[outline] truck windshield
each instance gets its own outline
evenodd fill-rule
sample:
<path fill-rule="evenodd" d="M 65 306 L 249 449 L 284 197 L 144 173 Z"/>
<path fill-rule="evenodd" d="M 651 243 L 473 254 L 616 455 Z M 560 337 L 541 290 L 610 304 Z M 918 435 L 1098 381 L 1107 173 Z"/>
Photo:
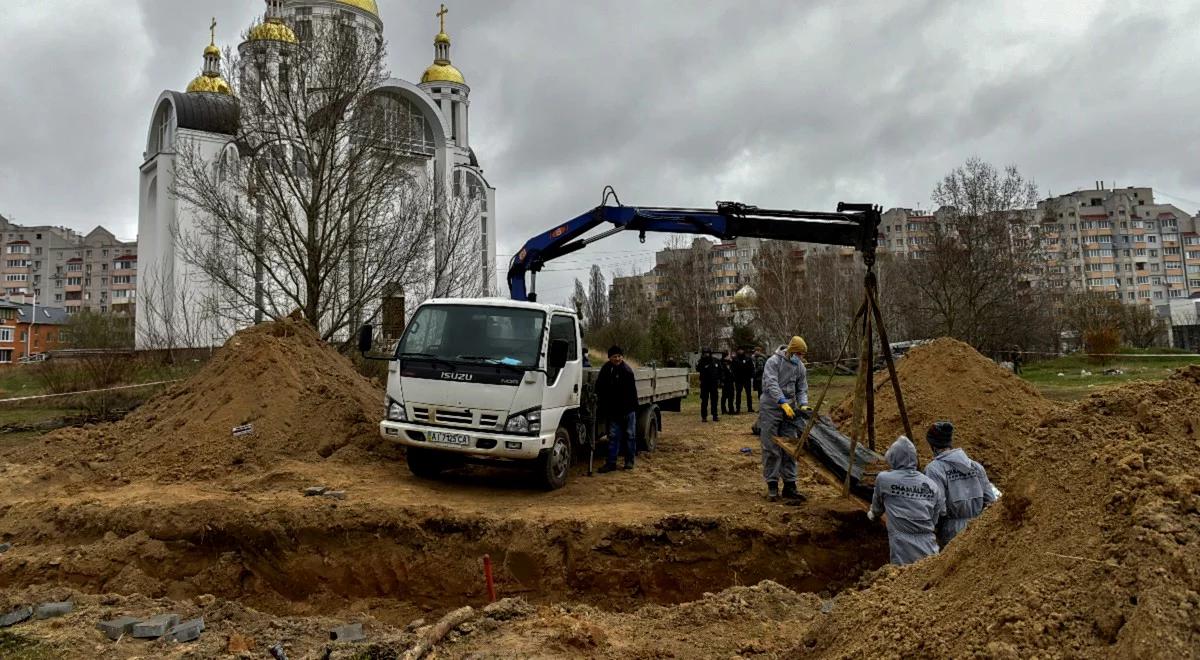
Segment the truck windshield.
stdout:
<path fill-rule="evenodd" d="M 434 359 L 442 361 L 506 365 L 516 367 L 536 367 L 539 360 L 545 313 L 539 310 L 493 306 L 447 305 L 426 305 L 417 310 L 397 348 L 397 357 L 404 359 Z"/>

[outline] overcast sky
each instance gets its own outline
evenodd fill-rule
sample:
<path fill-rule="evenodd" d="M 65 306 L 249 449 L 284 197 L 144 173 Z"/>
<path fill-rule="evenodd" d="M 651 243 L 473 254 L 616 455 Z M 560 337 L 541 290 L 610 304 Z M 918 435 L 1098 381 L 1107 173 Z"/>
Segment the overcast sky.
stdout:
<path fill-rule="evenodd" d="M 1154 187 L 1158 198 L 1194 213 L 1200 206 L 1200 71 L 1200 2 L 938 1 L 852 2 L 682 1 L 448 0 L 452 56 L 472 89 L 471 139 L 489 180 L 496 186 L 501 263 L 527 238 L 598 203 L 603 185 L 613 184 L 626 204 L 711 206 L 717 199 L 812 210 L 830 210 L 841 200 L 926 208 L 935 180 L 973 154 L 998 164 L 1015 164 L 1036 180 L 1043 195 L 1092 187 L 1094 180 Z M 264 6 L 259 0 L 0 0 L 0 213 L 26 224 L 61 224 L 85 231 L 101 223 L 125 239 L 137 234 L 137 175 L 153 103 L 163 89 L 182 89 L 199 71 L 211 15 L 218 17 L 218 44 L 232 45 Z M 431 60 L 438 1 L 380 0 L 393 75 L 415 81 Z M 610 271 L 644 270 L 662 238 L 640 245 L 634 237 L 619 237 L 553 265 L 540 281 L 545 300 L 565 299 L 571 279 L 594 261 Z"/>

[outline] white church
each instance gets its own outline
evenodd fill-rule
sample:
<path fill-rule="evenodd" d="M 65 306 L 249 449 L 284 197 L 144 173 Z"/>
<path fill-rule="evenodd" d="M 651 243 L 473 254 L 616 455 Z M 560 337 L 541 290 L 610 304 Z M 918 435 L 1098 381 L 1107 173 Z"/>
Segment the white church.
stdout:
<path fill-rule="evenodd" d="M 194 223 L 193 213 L 171 194 L 176 169 L 176 146 L 186 141 L 215 163 L 231 145 L 239 127 L 239 100 L 221 70 L 221 52 L 213 39 L 203 53 L 203 71 L 182 91 L 163 91 L 154 106 L 140 175 L 138 237 L 139 270 L 136 312 L 138 348 L 162 347 L 164 317 L 202 317 L 204 313 L 182 302 L 184 298 L 162 288 L 193 286 L 202 275 L 182 259 L 176 237 Z M 450 62 L 451 41 L 445 30 L 445 5 L 438 13 L 442 25 L 434 40 L 434 59 L 416 84 L 399 78 L 388 79 L 377 91 L 401 110 L 395 115 L 410 136 L 407 156 L 419 162 L 442 190 L 478 199 L 478 248 L 481 253 L 481 290 L 490 295 L 496 287 L 495 189 L 486 181 L 469 138 L 470 89 L 461 71 Z M 286 49 L 321 31 L 321 21 L 354 27 L 382 39 L 384 26 L 376 0 L 266 0 L 267 8 L 262 22 L 254 26 L 237 49 L 243 55 L 253 49 Z M 213 326 L 202 333 L 199 345 L 222 344 L 232 329 Z M 152 292 L 176 308 L 150 313 L 147 297 Z M 205 318 L 190 318 L 190 323 L 205 324 Z"/>

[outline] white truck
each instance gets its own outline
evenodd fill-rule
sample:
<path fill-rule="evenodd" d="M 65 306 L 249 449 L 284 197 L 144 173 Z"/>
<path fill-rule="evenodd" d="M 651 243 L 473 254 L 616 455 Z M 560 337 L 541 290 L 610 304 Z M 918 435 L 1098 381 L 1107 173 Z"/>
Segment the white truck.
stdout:
<path fill-rule="evenodd" d="M 469 461 L 533 465 L 538 480 L 547 490 L 565 486 L 574 458 L 582 452 L 594 452 L 596 442 L 606 436 L 606 421 L 597 417 L 594 383 L 600 369 L 588 367 L 576 312 L 560 306 L 502 299 L 433 299 L 418 306 L 389 361 L 385 419 L 379 424 L 382 437 L 405 446 L 408 466 L 417 477 L 435 477 L 444 470 Z M 637 436 L 642 450 L 654 451 L 662 421 L 661 410 L 677 411 L 689 388 L 686 369 L 635 368 L 638 395 Z M 364 327 L 359 344 L 364 353 L 371 347 L 371 329 Z"/>

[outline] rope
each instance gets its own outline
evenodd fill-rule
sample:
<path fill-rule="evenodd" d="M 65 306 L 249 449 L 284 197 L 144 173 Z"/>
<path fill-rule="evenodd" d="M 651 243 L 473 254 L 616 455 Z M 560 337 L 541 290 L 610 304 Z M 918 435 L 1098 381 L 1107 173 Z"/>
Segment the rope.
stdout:
<path fill-rule="evenodd" d="M 108 388 L 79 391 L 55 394 L 39 395 L 0 399 L 0 403 L 8 403 L 78 395 L 121 390 L 133 389 L 167 384 L 179 382 L 183 379 L 173 379 L 171 380 L 160 381 L 131 385 L 119 386 Z"/>

